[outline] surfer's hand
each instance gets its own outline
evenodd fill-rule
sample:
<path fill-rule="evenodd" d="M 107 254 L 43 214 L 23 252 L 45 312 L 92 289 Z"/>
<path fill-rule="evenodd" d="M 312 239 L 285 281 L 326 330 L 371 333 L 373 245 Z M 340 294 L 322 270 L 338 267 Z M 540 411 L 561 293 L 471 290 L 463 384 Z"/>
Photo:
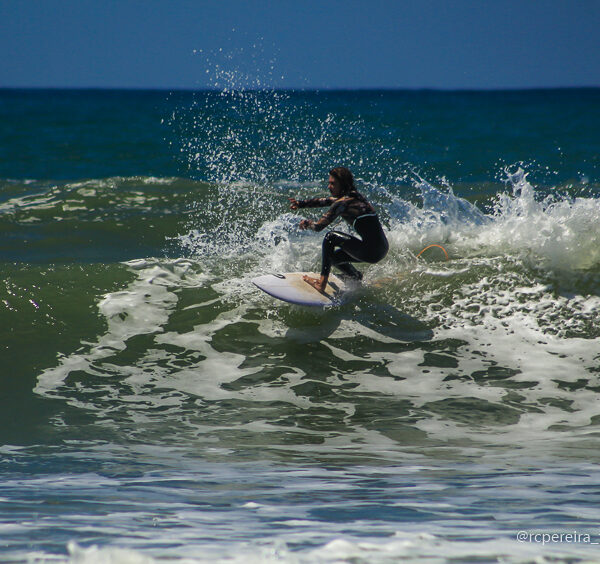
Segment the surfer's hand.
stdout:
<path fill-rule="evenodd" d="M 301 230 L 305 230 L 310 228 L 312 223 L 312 221 L 307 219 L 303 219 L 300 223 L 299 226 Z"/>
<path fill-rule="evenodd" d="M 288 198 L 290 202 L 290 207 L 292 210 L 296 210 L 299 208 L 299 204 L 297 200 L 293 198 Z"/>

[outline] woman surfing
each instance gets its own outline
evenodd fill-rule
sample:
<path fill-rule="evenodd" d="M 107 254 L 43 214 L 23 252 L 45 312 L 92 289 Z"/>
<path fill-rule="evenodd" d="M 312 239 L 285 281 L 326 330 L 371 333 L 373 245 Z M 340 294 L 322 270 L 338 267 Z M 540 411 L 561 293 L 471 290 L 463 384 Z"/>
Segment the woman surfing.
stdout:
<path fill-rule="evenodd" d="M 344 167 L 336 167 L 329 172 L 328 188 L 332 196 L 305 200 L 289 199 L 291 209 L 322 207 L 330 206 L 328 211 L 316 222 L 306 219 L 301 220 L 299 227 L 304 230 L 309 229 L 320 231 L 341 216 L 358 234 L 360 238 L 338 231 L 330 231 L 325 235 L 322 246 L 322 266 L 320 278 L 313 278 L 305 275 L 302 279 L 321 292 L 325 291 L 332 266 L 335 266 L 347 276 L 360 282 L 362 275 L 351 263 L 356 262 L 377 263 L 385 257 L 389 249 L 389 245 L 375 210 L 365 197 L 357 191 L 351 171 Z"/>

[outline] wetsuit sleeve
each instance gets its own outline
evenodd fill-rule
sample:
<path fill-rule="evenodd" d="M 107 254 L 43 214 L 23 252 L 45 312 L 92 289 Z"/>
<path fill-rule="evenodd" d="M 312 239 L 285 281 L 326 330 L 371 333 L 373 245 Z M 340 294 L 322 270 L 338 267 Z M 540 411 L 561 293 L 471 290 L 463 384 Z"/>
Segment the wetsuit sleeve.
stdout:
<path fill-rule="evenodd" d="M 318 221 L 313 224 L 312 228 L 317 232 L 322 230 L 340 216 L 345 210 L 346 206 L 343 200 L 333 200 L 333 204 L 330 208 Z"/>
<path fill-rule="evenodd" d="M 298 208 L 304 208 L 323 207 L 330 206 L 336 200 L 331 197 L 326 197 L 324 198 L 314 198 L 306 200 L 298 200 Z"/>

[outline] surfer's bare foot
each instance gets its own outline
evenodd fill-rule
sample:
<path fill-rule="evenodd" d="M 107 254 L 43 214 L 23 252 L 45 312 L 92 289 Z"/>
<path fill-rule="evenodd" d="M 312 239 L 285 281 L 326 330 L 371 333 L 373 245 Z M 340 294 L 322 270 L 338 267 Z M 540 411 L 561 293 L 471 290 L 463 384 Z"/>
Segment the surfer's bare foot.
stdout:
<path fill-rule="evenodd" d="M 312 286 L 320 292 L 324 293 L 327 285 L 328 279 L 327 277 L 321 276 L 319 279 L 310 277 L 304 274 L 303 280 Z"/>

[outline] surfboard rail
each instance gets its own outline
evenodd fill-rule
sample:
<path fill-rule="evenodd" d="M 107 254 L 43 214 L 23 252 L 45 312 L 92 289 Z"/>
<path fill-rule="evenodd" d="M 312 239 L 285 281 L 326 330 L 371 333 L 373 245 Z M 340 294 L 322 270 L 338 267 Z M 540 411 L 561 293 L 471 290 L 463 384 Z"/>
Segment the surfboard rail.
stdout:
<path fill-rule="evenodd" d="M 339 304 L 344 293 L 347 289 L 346 284 L 337 276 L 331 274 L 325 292 L 321 292 L 303 280 L 303 275 L 318 278 L 319 274 L 312 272 L 290 272 L 288 273 L 272 273 L 256 277 L 251 280 L 254 285 L 266 293 L 280 300 L 299 305 L 318 307 L 324 307 Z"/>

